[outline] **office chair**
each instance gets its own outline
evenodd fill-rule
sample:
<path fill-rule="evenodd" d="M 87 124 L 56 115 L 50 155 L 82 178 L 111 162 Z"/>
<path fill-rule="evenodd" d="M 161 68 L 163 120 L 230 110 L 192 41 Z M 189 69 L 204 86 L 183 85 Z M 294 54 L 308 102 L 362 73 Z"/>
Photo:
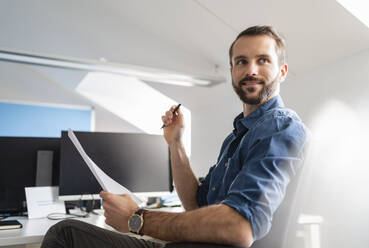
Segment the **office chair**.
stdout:
<path fill-rule="evenodd" d="M 285 197 L 281 204 L 274 214 L 270 232 L 263 238 L 257 241 L 255 241 L 251 248 L 298 248 L 302 247 L 307 248 L 320 248 L 320 225 L 324 219 L 320 216 L 305 215 L 301 213 L 305 197 L 311 181 L 310 179 L 311 171 L 311 165 L 306 161 L 291 180 L 290 184 L 288 185 Z"/>
<path fill-rule="evenodd" d="M 295 229 L 298 227 L 293 223 L 297 222 L 297 217 L 298 219 L 296 208 L 296 194 L 297 196 L 299 182 L 302 176 L 303 168 L 300 168 L 297 173 L 295 177 L 292 178 L 290 184 L 288 185 L 285 197 L 281 204 L 274 214 L 272 222 L 272 226 L 270 232 L 263 238 L 254 242 L 251 248 L 286 248 L 286 244 L 287 236 L 291 234 L 291 229 Z"/>

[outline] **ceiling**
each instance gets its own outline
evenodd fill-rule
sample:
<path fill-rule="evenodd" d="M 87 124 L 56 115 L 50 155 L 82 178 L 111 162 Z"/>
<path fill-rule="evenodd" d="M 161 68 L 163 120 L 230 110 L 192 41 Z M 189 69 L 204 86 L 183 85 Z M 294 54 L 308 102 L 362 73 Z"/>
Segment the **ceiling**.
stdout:
<path fill-rule="evenodd" d="M 0 47 L 6 48 L 88 59 L 98 59 L 103 58 L 111 62 L 126 63 L 195 74 L 228 76 L 228 47 L 238 33 L 248 26 L 265 24 L 275 26 L 286 39 L 288 60 L 290 71 L 295 76 L 346 57 L 369 48 L 369 29 L 349 13 L 334 0 L 283 0 L 279 1 L 263 0 L 256 1 L 236 0 L 129 0 L 114 0 L 45 1 L 39 0 L 25 1 L 3 0 L 0 4 Z"/>

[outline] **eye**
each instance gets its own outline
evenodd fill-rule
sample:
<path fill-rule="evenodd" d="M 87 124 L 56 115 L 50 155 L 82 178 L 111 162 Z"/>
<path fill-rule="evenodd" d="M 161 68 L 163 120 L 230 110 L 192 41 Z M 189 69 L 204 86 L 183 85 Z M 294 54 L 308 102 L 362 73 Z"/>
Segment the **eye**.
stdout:
<path fill-rule="evenodd" d="M 266 58 L 260 58 L 259 61 L 260 63 L 264 64 L 269 62 L 270 61 Z"/>
<path fill-rule="evenodd" d="M 247 60 L 245 59 L 241 59 L 236 61 L 236 65 L 243 65 L 247 64 Z"/>

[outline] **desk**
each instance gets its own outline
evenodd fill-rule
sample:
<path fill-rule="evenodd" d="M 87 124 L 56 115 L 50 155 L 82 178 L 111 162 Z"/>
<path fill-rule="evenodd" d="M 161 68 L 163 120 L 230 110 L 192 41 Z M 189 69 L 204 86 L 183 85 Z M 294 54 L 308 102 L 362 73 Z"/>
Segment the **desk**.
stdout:
<path fill-rule="evenodd" d="M 9 230 L 0 230 L 0 247 L 4 248 L 3 246 L 23 245 L 24 246 L 28 244 L 39 244 L 42 240 L 48 229 L 53 225 L 57 223 L 62 220 L 50 220 L 46 218 L 36 219 L 29 219 L 26 217 L 10 217 L 6 219 L 16 219 L 23 224 L 23 228 L 19 229 Z M 111 230 L 113 229 L 105 224 L 105 220 L 104 216 L 91 214 L 88 218 L 76 218 L 79 220 L 84 221 L 97 226 Z"/>
<path fill-rule="evenodd" d="M 26 217 L 9 217 L 7 220 L 16 219 L 23 224 L 23 228 L 19 229 L 9 230 L 0 230 L 0 248 L 15 247 L 39 247 L 40 243 L 41 243 L 44 236 L 49 228 L 62 220 L 50 220 L 46 218 L 34 219 L 29 219 Z M 91 213 L 89 217 L 85 218 L 75 218 L 77 219 L 97 226 L 109 230 L 113 230 L 113 228 L 105 224 L 105 218 L 102 211 L 101 211 L 100 215 L 93 214 Z M 184 210 L 181 208 L 162 208 L 159 210 L 174 212 L 180 212 Z M 146 236 L 141 237 L 141 236 L 130 233 L 126 234 L 130 236 L 135 236 L 139 238 L 148 239 L 152 240 L 153 238 Z"/>

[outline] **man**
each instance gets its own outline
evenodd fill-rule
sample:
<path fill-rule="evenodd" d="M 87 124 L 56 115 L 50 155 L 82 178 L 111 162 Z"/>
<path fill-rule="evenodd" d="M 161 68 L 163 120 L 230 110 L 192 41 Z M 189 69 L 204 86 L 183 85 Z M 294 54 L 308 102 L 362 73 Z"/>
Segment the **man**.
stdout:
<path fill-rule="evenodd" d="M 192 171 L 181 140 L 184 127 L 183 116 L 180 109 L 173 115 L 174 105 L 162 118 L 164 125 L 164 136 L 170 148 L 174 182 L 179 196 L 186 211 L 182 213 L 175 213 L 141 210 L 128 195 L 116 195 L 105 192 L 100 193 L 105 211 L 106 223 L 120 232 L 131 231 L 167 241 L 189 241 L 226 244 L 248 247 L 255 241 L 265 236 L 270 229 L 273 214 L 283 199 L 287 185 L 301 164 L 306 137 L 306 128 L 294 111 L 285 108 L 279 95 L 280 83 L 285 80 L 288 68 L 285 62 L 285 42 L 271 26 L 254 26 L 241 32 L 231 46 L 229 52 L 233 88 L 243 103 L 243 112 L 235 118 L 233 131 L 224 141 L 216 164 L 210 168 L 208 175 L 200 181 L 196 177 Z M 45 238 L 43 247 L 88 247 L 162 247 L 162 244 L 145 241 L 105 230 L 78 221 L 65 221 L 51 228 Z"/>

